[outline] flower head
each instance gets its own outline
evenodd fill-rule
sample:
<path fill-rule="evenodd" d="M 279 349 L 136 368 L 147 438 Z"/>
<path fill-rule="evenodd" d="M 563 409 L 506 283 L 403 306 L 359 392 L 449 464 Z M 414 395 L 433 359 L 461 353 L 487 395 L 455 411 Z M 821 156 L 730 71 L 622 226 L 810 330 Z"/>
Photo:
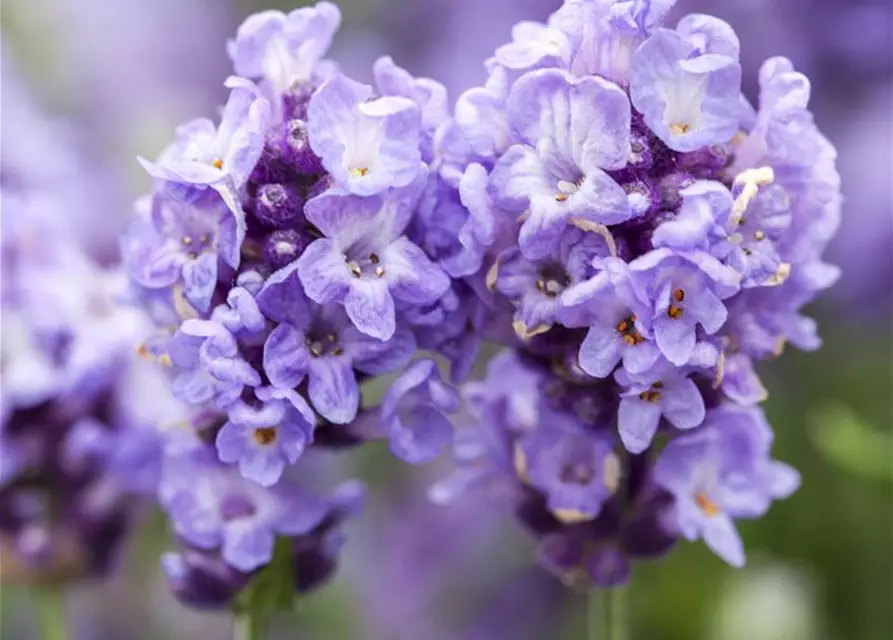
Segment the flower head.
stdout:
<path fill-rule="evenodd" d="M 731 415 L 753 438 L 762 439 L 769 427 L 744 419 L 767 394 L 754 369 L 756 361 L 778 355 L 785 341 L 806 349 L 819 346 L 815 324 L 799 311 L 838 276 L 820 257 L 839 221 L 840 193 L 833 148 L 817 129 L 808 107 L 810 84 L 786 59 L 769 59 L 760 72 L 760 108 L 754 111 L 742 94 L 741 50 L 745 47 L 729 24 L 704 14 L 684 17 L 674 29 L 663 24 L 673 1 L 566 0 L 545 24 L 522 22 L 487 63 L 488 81 L 458 97 L 452 118 L 438 129 L 439 180 L 441 235 L 434 238 L 446 272 L 465 279 L 485 310 L 477 326 L 513 352 L 495 359 L 485 382 L 468 384 L 463 394 L 478 428 L 456 431 L 457 473 L 432 493 L 439 502 L 481 488 L 508 503 L 527 529 L 541 540 L 541 562 L 566 578 L 616 586 L 628 578 L 630 558 L 663 554 L 680 534 L 693 540 L 708 522 L 689 523 L 679 478 L 690 479 L 694 443 L 738 437 L 724 429 Z M 707 541 L 737 565 L 744 560 L 727 527 Z M 767 463 L 754 463 L 757 490 L 765 506 L 771 483 Z M 441 238 L 451 230 L 460 243 Z M 706 452 L 697 459 L 721 459 Z M 617 455 L 618 444 L 631 455 Z"/>

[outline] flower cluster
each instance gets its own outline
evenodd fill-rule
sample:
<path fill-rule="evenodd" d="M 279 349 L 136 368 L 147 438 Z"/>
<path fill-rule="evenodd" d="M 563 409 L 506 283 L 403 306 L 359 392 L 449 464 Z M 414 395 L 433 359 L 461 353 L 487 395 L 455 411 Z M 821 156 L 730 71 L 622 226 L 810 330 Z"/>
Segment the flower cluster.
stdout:
<path fill-rule="evenodd" d="M 54 582 L 105 574 L 140 508 L 151 502 L 158 476 L 159 446 L 155 425 L 175 417 L 177 408 L 166 402 L 165 380 L 155 369 L 133 359 L 133 346 L 149 327 L 141 311 L 120 304 L 127 287 L 125 274 L 97 262 L 107 247 L 98 246 L 99 257 L 90 253 L 73 228 L 72 220 L 90 227 L 106 189 L 90 164 L 85 164 L 63 128 L 42 119 L 23 86 L 4 74 L 4 86 L 14 97 L 4 133 L 4 150 L 0 171 L 0 197 L 3 203 L 3 227 L 0 248 L 2 331 L 0 406 L 0 547 L 3 581 Z M 33 144 L 52 131 L 52 139 L 36 158 Z M 158 394 L 158 401 L 146 403 L 144 394 Z"/>
<path fill-rule="evenodd" d="M 758 405 L 766 395 L 753 363 L 779 355 L 787 342 L 806 350 L 820 346 L 814 323 L 799 311 L 839 275 L 820 258 L 838 223 L 840 198 L 833 146 L 818 132 L 808 108 L 810 82 L 782 57 L 762 65 L 757 109 L 742 95 L 738 37 L 728 24 L 707 15 L 689 15 L 671 29 L 662 25 L 673 1 L 567 0 L 546 24 L 523 22 L 487 62 L 488 82 L 459 96 L 454 115 L 435 136 L 444 201 L 463 204 L 450 210 L 468 268 L 459 273 L 485 306 L 478 323 L 512 349 L 493 360 L 486 381 L 467 385 L 465 395 L 481 426 L 457 433 L 458 474 L 434 489 L 434 499 L 444 501 L 480 483 L 511 496 L 522 521 L 541 538 L 542 561 L 566 577 L 610 585 L 625 581 L 631 557 L 659 555 L 679 537 L 702 539 L 728 563 L 740 567 L 746 559 L 733 520 L 763 516 L 773 500 L 789 496 L 800 483 L 796 471 L 769 458 L 772 433 Z"/>
<path fill-rule="evenodd" d="M 461 256 L 451 254 L 457 230 L 446 225 L 434 150 L 435 132 L 448 117 L 445 89 L 434 81 L 414 78 L 387 57 L 374 63 L 375 89 L 348 78 L 324 57 L 342 18 L 334 4 L 323 2 L 285 14 L 271 10 L 247 18 L 227 47 L 236 73 L 225 82 L 230 94 L 219 124 L 203 118 L 184 124 L 156 161 L 139 160 L 156 182 L 152 193 L 140 200 L 122 245 L 129 273 L 161 329 L 143 348 L 143 353 L 172 369 L 174 396 L 194 409 L 189 431 L 195 441 L 190 454 L 171 453 L 174 484 L 188 478 L 180 489 L 167 488 L 169 473 L 162 482 L 162 501 L 189 552 L 169 557 L 165 564 L 175 589 L 189 602 L 215 604 L 230 601 L 249 575 L 271 561 L 277 536 L 295 539 L 307 547 L 311 532 L 319 557 L 332 558 L 333 546 L 324 540 L 357 504 L 336 494 L 330 504 L 300 498 L 290 483 L 291 468 L 313 446 L 343 447 L 380 434 L 389 438 L 396 456 L 416 464 L 434 458 L 452 439 L 452 427 L 444 414 L 457 410 L 459 397 L 430 359 L 408 364 L 418 347 L 441 351 L 455 359 L 454 377 L 462 376 L 473 358 L 465 346 L 474 336 L 470 319 L 479 307 L 468 303 L 468 285 L 455 277 L 456 270 L 476 270 Z M 361 406 L 360 385 L 375 376 L 399 374 L 379 407 Z M 219 589 L 195 587 L 210 581 Z"/>

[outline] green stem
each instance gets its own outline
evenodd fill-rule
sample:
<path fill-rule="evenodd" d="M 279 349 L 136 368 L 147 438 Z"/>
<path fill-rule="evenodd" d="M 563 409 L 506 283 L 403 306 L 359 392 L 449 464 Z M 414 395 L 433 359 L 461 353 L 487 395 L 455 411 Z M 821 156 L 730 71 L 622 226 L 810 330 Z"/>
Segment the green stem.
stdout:
<path fill-rule="evenodd" d="M 53 588 L 37 588 L 34 593 L 34 601 L 38 626 L 42 640 L 66 640 L 68 636 L 67 632 L 65 603 L 63 594 L 60 590 Z"/>
<path fill-rule="evenodd" d="M 234 629 L 234 640 L 262 640 L 264 636 L 264 625 L 260 615 L 252 611 L 246 611 L 236 617 Z"/>
<path fill-rule="evenodd" d="M 587 636 L 589 640 L 627 640 L 628 636 L 626 602 L 626 587 L 616 587 L 607 589 L 593 589 L 589 591 L 587 601 L 587 619 L 588 631 Z"/>

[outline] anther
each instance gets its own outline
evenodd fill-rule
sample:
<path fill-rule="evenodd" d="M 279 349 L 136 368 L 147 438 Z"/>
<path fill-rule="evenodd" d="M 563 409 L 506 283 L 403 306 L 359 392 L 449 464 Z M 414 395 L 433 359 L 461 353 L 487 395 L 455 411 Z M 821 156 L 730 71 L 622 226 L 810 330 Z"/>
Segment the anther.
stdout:
<path fill-rule="evenodd" d="M 214 160 L 212 164 L 216 169 L 221 170 L 222 170 L 224 164 L 222 159 L 218 158 Z"/>
<path fill-rule="evenodd" d="M 376 267 L 375 272 L 376 277 L 380 278 L 384 276 L 385 275 L 385 271 L 382 267 L 378 266 L 380 267 Z"/>
<path fill-rule="evenodd" d="M 367 175 L 369 171 L 369 169 L 365 167 L 358 167 L 360 168 L 355 168 L 350 171 L 351 176 L 356 178 L 359 177 L 363 177 Z"/>
<path fill-rule="evenodd" d="M 757 230 L 754 234 L 754 239 L 758 241 L 762 241 L 765 237 L 765 232 L 762 230 Z"/>
<path fill-rule="evenodd" d="M 674 305 L 670 305 L 667 312 L 669 317 L 673 319 L 677 319 L 683 316 L 684 312 L 682 308 Z"/>
<path fill-rule="evenodd" d="M 182 237 L 181 242 L 183 246 L 188 247 L 192 245 L 193 241 L 192 237 L 187 235 Z"/>
<path fill-rule="evenodd" d="M 702 493 L 698 493 L 695 498 L 696 503 L 703 513 L 708 516 L 714 516 L 720 513 L 720 509 L 718 505 L 704 494 Z"/>
<path fill-rule="evenodd" d="M 675 135 L 680 135 L 688 132 L 691 128 L 689 124 L 685 123 L 679 123 L 677 124 L 673 124 L 669 126 L 670 131 Z"/>
<path fill-rule="evenodd" d="M 267 427 L 265 428 L 258 428 L 254 430 L 253 436 L 256 443 L 262 446 L 266 446 L 271 444 L 277 440 L 277 431 L 275 427 Z"/>
<path fill-rule="evenodd" d="M 376 265 L 380 263 L 380 258 L 375 253 L 371 253 L 369 257 L 370 262 L 374 265 Z"/>
<path fill-rule="evenodd" d="M 678 302 L 682 302 L 685 298 L 685 294 L 684 290 L 680 288 L 681 289 L 676 289 L 673 291 L 673 295 L 674 299 Z"/>

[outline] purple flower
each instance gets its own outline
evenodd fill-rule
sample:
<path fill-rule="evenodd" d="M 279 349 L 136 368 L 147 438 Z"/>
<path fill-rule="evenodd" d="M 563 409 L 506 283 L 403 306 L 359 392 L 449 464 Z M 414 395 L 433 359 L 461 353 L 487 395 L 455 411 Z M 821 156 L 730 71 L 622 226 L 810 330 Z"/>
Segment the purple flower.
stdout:
<path fill-rule="evenodd" d="M 668 249 L 658 249 L 638 258 L 630 264 L 633 279 L 644 291 L 651 305 L 651 317 L 643 320 L 652 326 L 656 343 L 661 352 L 669 361 L 678 366 L 686 364 L 694 353 L 697 340 L 696 327 L 700 326 L 709 336 L 716 333 L 724 324 L 728 316 L 723 300 L 735 294 L 739 288 L 740 276 L 706 253 L 700 252 L 676 253 Z"/>
<path fill-rule="evenodd" d="M 648 315 L 648 307 L 641 292 L 637 291 L 631 279 L 628 265 L 617 258 L 603 260 L 604 269 L 590 279 L 571 288 L 563 294 L 558 313 L 558 320 L 567 327 L 588 327 L 588 332 L 580 347 L 578 359 L 580 366 L 586 373 L 599 378 L 607 378 L 622 359 L 625 370 L 632 374 L 643 374 L 658 362 L 660 353 L 644 323 Z"/>
<path fill-rule="evenodd" d="M 206 118 L 197 119 L 178 128 L 176 142 L 164 150 L 156 164 L 140 158 L 141 163 L 151 176 L 158 179 L 187 185 L 210 186 L 222 191 L 228 190 L 232 193 L 243 185 L 260 157 L 270 117 L 270 104 L 250 81 L 236 77 L 230 77 L 224 85 L 232 90 L 218 127 Z"/>
<path fill-rule="evenodd" d="M 512 143 L 512 133 L 505 109 L 505 97 L 488 87 L 476 87 L 465 92 L 459 97 L 455 106 L 454 115 L 457 132 L 461 134 L 462 142 L 468 146 L 468 151 L 481 159 L 497 159 Z"/>
<path fill-rule="evenodd" d="M 250 581 L 250 575 L 230 567 L 215 553 L 188 548 L 180 552 L 164 552 L 160 559 L 161 569 L 174 596 L 182 603 L 192 607 L 213 609 L 225 607 Z"/>
<path fill-rule="evenodd" d="M 186 403 L 197 405 L 212 403 L 219 408 L 225 409 L 238 400 L 246 386 L 257 386 L 261 384 L 260 376 L 242 356 L 236 338 L 222 325 L 216 321 L 191 319 L 185 321 L 170 342 L 168 354 L 174 367 L 185 370 L 174 380 L 173 391 L 176 397 Z"/>
<path fill-rule="evenodd" d="M 446 89 L 442 84 L 429 78 L 415 78 L 408 72 L 394 63 L 391 57 L 385 56 L 376 61 L 373 68 L 376 84 L 383 96 L 399 96 L 410 99 L 418 105 L 421 117 L 422 147 L 422 159 L 426 162 L 433 162 L 435 154 L 433 138 L 437 129 L 447 119 L 449 114 Z"/>
<path fill-rule="evenodd" d="M 309 138 L 312 149 L 322 161 L 323 165 L 341 187 L 349 193 L 361 196 L 379 194 L 393 187 L 407 187 L 418 177 L 422 168 L 420 147 L 421 113 L 418 105 L 412 99 L 396 96 L 388 96 L 372 100 L 372 88 L 338 74 L 326 82 L 314 93 L 309 104 Z"/>
<path fill-rule="evenodd" d="M 724 21 L 710 15 L 698 14 L 690 14 L 680 19 L 675 31 L 697 49 L 697 55 L 716 54 L 724 56 L 737 61 L 740 55 L 740 43 L 737 35 L 732 27 Z"/>
<path fill-rule="evenodd" d="M 516 72 L 521 72 L 550 67 L 567 68 L 571 57 L 571 45 L 566 35 L 557 29 L 533 21 L 523 21 L 516 24 L 512 30 L 513 42 L 499 47 L 495 50 L 494 58 L 496 62 L 506 68 Z"/>
<path fill-rule="evenodd" d="M 240 472 L 246 478 L 264 486 L 271 486 L 280 479 L 286 464 L 295 464 L 307 446 L 312 442 L 316 416 L 302 397 L 292 390 L 258 387 L 253 391 L 261 404 L 256 407 L 241 402 L 229 407 L 227 413 L 229 419 L 217 434 L 216 444 L 220 460 L 227 463 L 238 463 Z"/>
<path fill-rule="evenodd" d="M 741 85 L 741 68 L 736 59 L 716 53 L 700 53 L 699 48 L 674 31 L 660 28 L 637 49 L 634 55 L 630 79 L 630 91 L 633 104 L 643 115 L 647 125 L 667 146 L 677 151 L 692 151 L 709 145 L 727 143 L 737 131 L 741 113 L 740 89 Z"/>
<path fill-rule="evenodd" d="M 389 434 L 391 451 L 398 458 L 414 464 L 427 462 L 436 457 L 452 438 L 453 427 L 443 413 L 454 413 L 459 408 L 459 397 L 454 389 L 442 381 L 436 363 L 431 360 L 420 360 L 408 367 L 395 381 L 382 399 L 380 414 L 381 427 Z"/>
<path fill-rule="evenodd" d="M 252 571 L 271 561 L 276 535 L 296 536 L 309 532 L 324 518 L 327 508 L 325 502 L 286 482 L 265 488 L 239 475 L 234 468 L 223 465 L 212 457 L 205 448 L 168 458 L 159 492 L 160 501 L 170 517 L 174 532 L 190 545 L 203 550 L 219 549 L 224 562 L 243 573 Z"/>
<path fill-rule="evenodd" d="M 614 451 L 614 443 L 606 433 L 589 431 L 565 414 L 551 412 L 541 416 L 542 426 L 517 444 L 524 458 L 522 470 L 531 484 L 545 495 L 548 509 L 562 522 L 572 523 L 594 519 L 598 516 L 604 502 L 613 496 L 618 488 L 620 480 L 620 462 Z"/>
<path fill-rule="evenodd" d="M 559 70 L 541 70 L 526 74 L 514 86 L 507 105 L 509 121 L 524 142 L 510 148 L 498 161 L 491 178 L 499 204 L 516 211 L 528 209 L 520 233 L 519 244 L 525 255 L 534 259 L 544 257 L 558 247 L 562 233 L 569 222 L 580 221 L 601 224 L 615 224 L 631 218 L 627 194 L 605 171 L 625 167 L 629 153 L 630 105 L 625 93 L 616 85 L 596 77 L 577 79 Z"/>
<path fill-rule="evenodd" d="M 618 410 L 618 429 L 624 445 L 630 453 L 639 454 L 648 448 L 657 430 L 662 416 L 677 429 L 690 429 L 702 424 L 705 414 L 705 404 L 700 392 L 695 384 L 685 373 L 681 373 L 670 367 L 664 367 L 662 372 L 656 371 L 648 377 L 634 377 L 621 370 L 614 375 L 618 383 L 624 387 Z"/>
<path fill-rule="evenodd" d="M 575 230 L 564 235 L 557 255 L 534 261 L 525 258 L 520 249 L 513 247 L 501 253 L 489 277 L 496 276 L 491 288 L 511 300 L 517 307 L 514 316 L 514 328 L 519 337 L 525 340 L 549 330 L 555 321 L 557 313 L 565 304 L 565 293 L 595 272 L 592 261 L 609 256 L 609 248 L 601 235 Z"/>
<path fill-rule="evenodd" d="M 757 518 L 765 514 L 773 500 L 788 498 L 798 487 L 800 480 L 796 471 L 787 465 L 770 459 L 769 452 L 772 441 L 772 433 L 760 408 L 724 406 L 710 412 L 703 428 L 693 433 L 673 440 L 662 453 L 655 468 L 655 480 L 674 495 L 676 500 L 675 521 L 681 533 L 690 541 L 701 537 L 713 551 L 732 566 L 741 567 L 745 562 L 743 547 L 733 522 L 736 518 Z"/>
<path fill-rule="evenodd" d="M 238 267 L 240 248 L 236 242 L 236 219 L 217 196 L 212 196 L 193 203 L 184 203 L 157 195 L 150 202 L 147 198 L 137 202 L 136 217 L 131 223 L 122 244 L 122 251 L 131 277 L 142 286 L 156 289 L 182 285 L 183 294 L 191 305 L 203 313 L 208 311 L 217 282 L 219 258 L 232 267 Z"/>
<path fill-rule="evenodd" d="M 356 371 L 372 375 L 379 375 L 397 370 L 406 364 L 415 350 L 415 342 L 409 330 L 399 326 L 390 339 L 383 341 L 367 336 L 354 327 L 341 306 L 330 303 L 326 305 L 309 304 L 309 315 L 296 319 L 294 324 L 284 322 L 271 332 L 264 346 L 264 370 L 273 386 L 290 390 L 307 378 L 309 399 L 318 413 L 331 422 L 338 424 L 348 424 L 355 418 L 359 405 L 359 393 Z M 289 271 L 288 280 L 294 280 L 298 288 L 297 295 L 303 296 L 294 266 L 284 269 Z M 282 285 L 268 283 L 264 291 L 269 292 L 273 287 Z"/>
<path fill-rule="evenodd" d="M 236 38 L 228 43 L 228 52 L 233 61 L 235 73 L 246 78 L 263 78 L 271 87 L 274 95 L 284 95 L 296 85 L 310 81 L 318 64 L 329 48 L 341 22 L 341 15 L 337 6 L 329 2 L 319 2 L 314 6 L 297 9 L 287 14 L 271 10 L 252 15 L 239 27 Z"/>
<path fill-rule="evenodd" d="M 335 302 L 343 304 L 348 316 L 357 328 L 366 335 L 388 341 L 396 331 L 396 301 L 405 306 L 428 305 L 439 299 L 449 287 L 449 279 L 420 249 L 403 235 L 412 215 L 422 185 L 421 180 L 410 188 L 391 189 L 379 197 L 365 198 L 329 191 L 309 201 L 305 209 L 307 217 L 325 236 L 311 244 L 297 262 L 298 273 L 308 298 L 320 304 Z"/>
<path fill-rule="evenodd" d="M 237 279 L 237 286 L 229 291 L 225 304 L 218 305 L 211 314 L 211 321 L 220 324 L 235 337 L 241 339 L 256 336 L 264 331 L 266 327 L 266 320 L 261 312 L 257 301 L 248 288 L 253 286 L 252 280 L 256 278 L 262 280 L 258 274 L 251 272 L 243 272 Z"/>

